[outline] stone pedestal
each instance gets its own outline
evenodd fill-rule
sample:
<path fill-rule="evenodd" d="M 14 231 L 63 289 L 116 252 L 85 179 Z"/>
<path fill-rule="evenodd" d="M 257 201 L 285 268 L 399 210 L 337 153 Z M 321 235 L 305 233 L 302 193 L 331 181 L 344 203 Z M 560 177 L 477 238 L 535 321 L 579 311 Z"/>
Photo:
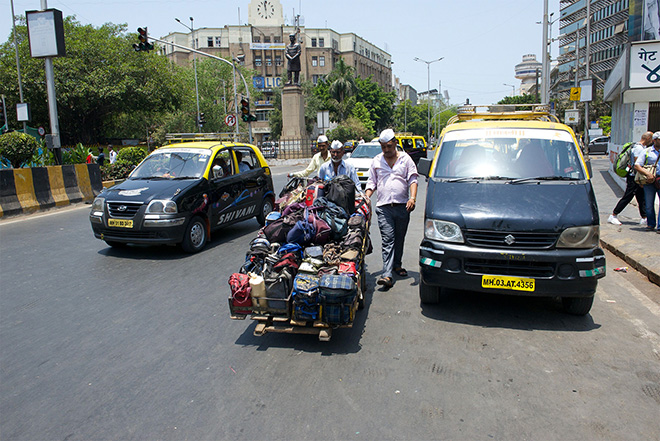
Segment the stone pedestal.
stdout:
<path fill-rule="evenodd" d="M 282 132 L 281 139 L 288 140 L 302 140 L 308 138 L 305 126 L 304 113 L 304 102 L 301 85 L 285 85 L 282 92 Z"/>

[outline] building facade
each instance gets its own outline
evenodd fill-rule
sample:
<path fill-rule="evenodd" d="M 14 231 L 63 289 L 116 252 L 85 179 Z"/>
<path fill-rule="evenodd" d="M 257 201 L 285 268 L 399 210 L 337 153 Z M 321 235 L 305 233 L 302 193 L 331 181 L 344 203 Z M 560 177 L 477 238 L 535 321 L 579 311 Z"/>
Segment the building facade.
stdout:
<path fill-rule="evenodd" d="M 387 92 L 392 91 L 392 62 L 391 55 L 354 33 L 339 34 L 331 29 L 317 29 L 285 24 L 282 6 L 279 0 L 251 1 L 248 6 L 248 25 L 228 25 L 216 28 L 201 28 L 188 33 L 172 32 L 160 40 L 194 48 L 228 60 L 237 59 L 243 65 L 257 73 L 252 77 L 252 84 L 263 93 L 263 99 L 253 102 L 257 121 L 252 126 L 255 143 L 270 140 L 269 113 L 273 110 L 272 99 L 275 87 L 282 86 L 282 80 L 287 74 L 286 46 L 290 43 L 290 35 L 295 34 L 301 46 L 301 79 L 311 80 L 315 84 L 331 72 L 340 58 L 355 69 L 356 75 L 361 78 L 371 77 Z M 176 64 L 192 63 L 192 53 L 164 43 L 158 50 Z"/>
<path fill-rule="evenodd" d="M 541 77 L 542 67 L 542 63 L 537 60 L 534 54 L 523 55 L 522 62 L 515 66 L 515 77 L 521 81 L 519 90 L 521 95 L 528 94 L 532 90 L 536 91 L 539 82 Z"/>
<path fill-rule="evenodd" d="M 560 43 L 557 70 L 556 74 L 551 77 L 553 81 L 550 86 L 552 96 L 561 99 L 568 99 L 570 88 L 575 86 L 577 69 L 577 79 L 594 78 L 597 82 L 597 88 L 602 89 L 628 42 L 627 24 L 629 15 L 630 0 L 591 0 L 588 8 L 587 0 L 560 0 L 560 34 L 558 38 Z M 585 74 L 588 64 L 590 75 Z M 589 8 L 590 20 L 586 19 Z"/>

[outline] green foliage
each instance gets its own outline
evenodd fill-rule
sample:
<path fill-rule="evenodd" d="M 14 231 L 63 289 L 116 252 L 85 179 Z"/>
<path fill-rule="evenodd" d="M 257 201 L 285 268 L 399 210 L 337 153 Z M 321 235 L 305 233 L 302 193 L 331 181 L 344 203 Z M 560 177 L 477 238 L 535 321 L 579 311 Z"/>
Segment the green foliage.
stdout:
<path fill-rule="evenodd" d="M 358 91 L 356 97 L 358 102 L 364 104 L 370 114 L 370 118 L 374 121 L 374 130 L 379 131 L 391 126 L 394 113 L 394 105 L 396 98 L 396 92 L 385 92 L 381 86 L 370 77 L 366 79 L 358 78 L 355 79 Z"/>
<path fill-rule="evenodd" d="M 90 149 L 82 144 L 83 143 L 79 143 L 73 148 L 62 148 L 62 160 L 63 164 L 73 164 L 86 163 L 87 157 L 90 153 Z"/>
<path fill-rule="evenodd" d="M 112 164 L 107 163 L 101 166 L 101 178 L 103 181 L 114 180 L 118 180 L 127 178 L 130 173 L 136 166 L 136 165 L 126 160 L 122 159 L 118 159 Z"/>
<path fill-rule="evenodd" d="M 428 108 L 426 103 L 411 106 L 409 99 L 395 108 L 393 119 L 394 127 L 393 127 L 396 132 L 410 132 L 416 135 L 426 136 L 428 125 Z"/>
<path fill-rule="evenodd" d="M 39 146 L 35 138 L 32 136 L 18 132 L 11 132 L 0 135 L 0 155 L 10 163 L 13 168 L 18 168 L 26 162 L 30 160 L 37 150 Z"/>
<path fill-rule="evenodd" d="M 436 139 L 442 131 L 446 126 L 449 119 L 457 114 L 457 109 L 454 105 L 453 107 L 447 109 L 439 113 L 435 118 L 433 122 L 435 127 L 437 127 Z"/>
<path fill-rule="evenodd" d="M 506 96 L 496 104 L 532 104 L 539 103 L 536 94 L 522 94 L 524 95 L 519 95 L 511 97 L 512 96 Z"/>
<path fill-rule="evenodd" d="M 365 128 L 368 134 L 367 136 L 364 136 L 364 138 L 372 138 L 374 131 L 374 122 L 371 118 L 370 112 L 362 102 L 357 102 L 353 108 L 352 114 L 351 116 L 355 118 L 361 122 L 363 127 Z"/>
<path fill-rule="evenodd" d="M 29 167 L 40 167 L 56 165 L 56 162 L 53 153 L 45 147 L 45 143 L 41 142 L 39 148 L 33 155 L 28 164 Z"/>
<path fill-rule="evenodd" d="M 599 120 L 598 119 L 599 125 L 599 126 L 603 131 L 604 134 L 609 135 L 611 132 L 611 116 L 601 116 Z"/>
<path fill-rule="evenodd" d="M 356 140 L 360 138 L 371 139 L 372 132 L 364 126 L 361 120 L 353 116 L 350 116 L 341 124 L 334 129 L 327 132 L 328 139 L 335 139 L 340 141 L 343 143 L 349 140 Z"/>
<path fill-rule="evenodd" d="M 332 72 L 328 75 L 327 80 L 329 84 L 328 91 L 330 98 L 329 103 L 334 114 L 333 119 L 338 122 L 342 122 L 350 113 L 355 102 L 354 100 L 350 100 L 353 96 L 357 94 L 357 87 L 355 77 L 355 69 L 347 64 L 341 57 L 336 64 Z"/>
<path fill-rule="evenodd" d="M 160 117 L 180 105 L 189 91 L 184 86 L 185 75 L 179 75 L 184 69 L 172 64 L 165 58 L 154 53 L 136 52 L 131 47 L 137 39 L 136 34 L 127 34 L 125 25 L 105 24 L 97 28 L 90 25 L 82 25 L 73 17 L 65 17 L 64 28 L 68 56 L 53 59 L 62 143 L 66 144 L 81 142 L 88 144 L 104 142 L 109 135 L 134 138 L 145 137 L 145 128 L 157 123 Z M 25 18 L 16 27 L 25 101 L 32 103 L 32 118 L 36 125 L 49 126 L 48 104 L 43 60 L 30 57 Z M 0 84 L 6 85 L 4 92 L 9 107 L 18 101 L 18 86 L 13 38 L 0 46 Z M 117 115 L 128 114 L 125 126 L 116 126 Z"/>
<path fill-rule="evenodd" d="M 117 157 L 117 162 L 124 161 L 135 166 L 139 164 L 148 154 L 147 150 L 141 147 L 136 146 L 129 147 L 123 148 L 118 152 Z"/>

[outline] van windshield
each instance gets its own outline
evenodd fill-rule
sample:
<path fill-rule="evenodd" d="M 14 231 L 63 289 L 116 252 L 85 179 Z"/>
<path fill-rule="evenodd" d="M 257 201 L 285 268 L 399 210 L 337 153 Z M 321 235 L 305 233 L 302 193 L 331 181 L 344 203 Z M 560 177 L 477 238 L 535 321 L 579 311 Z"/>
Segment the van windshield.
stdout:
<path fill-rule="evenodd" d="M 553 130 L 531 129 L 513 130 L 507 129 L 501 130 L 486 129 L 450 132 L 443 139 L 433 177 L 442 178 L 495 177 L 505 179 L 544 178 L 549 179 L 585 179 L 581 160 L 571 136 L 567 133 Z"/>
<path fill-rule="evenodd" d="M 181 179 L 200 178 L 204 173 L 212 151 L 204 149 L 163 149 L 155 151 L 146 158 L 130 175 L 130 179 Z"/>

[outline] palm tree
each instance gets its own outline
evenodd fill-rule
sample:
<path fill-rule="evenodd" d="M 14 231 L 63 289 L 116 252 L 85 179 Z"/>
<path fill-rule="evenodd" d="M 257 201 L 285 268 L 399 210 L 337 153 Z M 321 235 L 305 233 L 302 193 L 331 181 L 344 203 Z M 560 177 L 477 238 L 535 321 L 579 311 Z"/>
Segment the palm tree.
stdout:
<path fill-rule="evenodd" d="M 354 104 L 354 100 L 348 99 L 357 93 L 357 87 L 355 79 L 355 73 L 354 68 L 346 64 L 341 57 L 335 67 L 328 77 L 329 87 L 328 91 L 331 97 L 331 103 L 335 109 L 340 123 L 344 121 Z"/>

